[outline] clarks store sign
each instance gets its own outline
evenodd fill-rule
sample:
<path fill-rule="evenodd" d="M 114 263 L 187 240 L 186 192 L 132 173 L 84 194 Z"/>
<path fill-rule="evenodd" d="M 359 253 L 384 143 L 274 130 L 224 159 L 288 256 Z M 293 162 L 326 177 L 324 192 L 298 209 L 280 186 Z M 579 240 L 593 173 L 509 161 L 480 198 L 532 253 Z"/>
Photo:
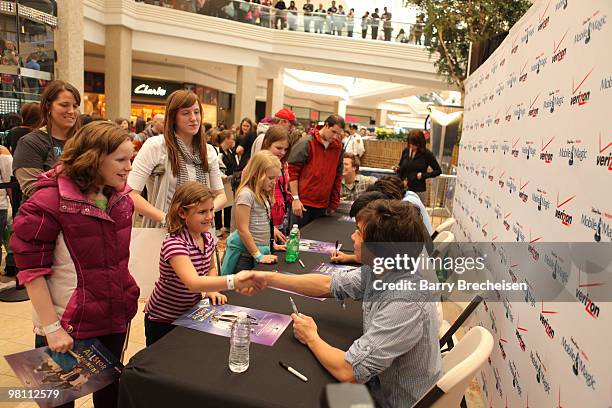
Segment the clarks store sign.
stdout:
<path fill-rule="evenodd" d="M 132 97 L 143 97 L 159 99 L 166 99 L 171 93 L 184 87 L 183 84 L 167 82 L 155 81 L 133 78 L 132 81 Z"/>

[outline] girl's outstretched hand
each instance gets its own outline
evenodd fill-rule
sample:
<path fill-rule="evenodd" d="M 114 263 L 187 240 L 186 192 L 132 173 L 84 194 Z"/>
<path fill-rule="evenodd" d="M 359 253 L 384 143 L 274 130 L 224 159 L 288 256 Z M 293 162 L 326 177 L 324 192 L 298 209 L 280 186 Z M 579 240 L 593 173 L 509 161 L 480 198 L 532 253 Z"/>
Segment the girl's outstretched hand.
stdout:
<path fill-rule="evenodd" d="M 267 283 L 264 276 L 262 272 L 247 270 L 238 273 L 234 275 L 234 283 L 236 291 L 241 294 L 250 296 L 253 295 L 267 287 Z"/>

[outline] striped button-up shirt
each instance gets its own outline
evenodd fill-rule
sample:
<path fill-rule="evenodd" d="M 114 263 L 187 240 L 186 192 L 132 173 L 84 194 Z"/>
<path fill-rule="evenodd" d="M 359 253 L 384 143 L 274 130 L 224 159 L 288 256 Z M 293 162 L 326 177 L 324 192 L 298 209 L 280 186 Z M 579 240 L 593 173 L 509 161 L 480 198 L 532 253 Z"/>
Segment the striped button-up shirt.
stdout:
<path fill-rule="evenodd" d="M 442 364 L 439 346 L 436 302 L 423 293 L 416 291 L 374 291 L 373 283 L 375 278 L 368 267 L 364 265 L 361 269 L 333 274 L 331 285 L 331 291 L 334 297 L 341 299 L 350 298 L 362 301 L 363 315 L 363 335 L 353 343 L 345 355 L 345 359 L 352 367 L 355 380 L 359 383 L 366 383 L 377 404 L 382 407 L 410 407 L 433 386 L 442 374 Z M 420 276 L 406 273 L 395 273 L 388 272 L 384 274 L 383 282 L 395 282 L 401 280 L 419 281 Z"/>

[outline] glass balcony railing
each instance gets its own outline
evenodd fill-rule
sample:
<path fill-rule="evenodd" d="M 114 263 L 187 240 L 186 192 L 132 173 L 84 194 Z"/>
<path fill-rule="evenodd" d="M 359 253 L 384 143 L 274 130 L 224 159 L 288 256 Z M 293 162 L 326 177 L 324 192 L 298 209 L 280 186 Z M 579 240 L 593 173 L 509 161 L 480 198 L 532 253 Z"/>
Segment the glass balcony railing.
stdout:
<path fill-rule="evenodd" d="M 423 24 L 402 22 L 391 19 L 386 19 L 384 13 L 359 16 L 355 15 L 349 10 L 320 10 L 315 8 L 312 12 L 299 10 L 295 7 L 291 8 L 291 2 L 286 2 L 287 9 L 279 9 L 272 5 L 272 1 L 264 0 L 247 1 L 239 0 L 135 0 L 135 1 L 194 13 L 216 17 L 272 29 L 321 34 L 423 45 L 426 41 L 423 35 Z"/>

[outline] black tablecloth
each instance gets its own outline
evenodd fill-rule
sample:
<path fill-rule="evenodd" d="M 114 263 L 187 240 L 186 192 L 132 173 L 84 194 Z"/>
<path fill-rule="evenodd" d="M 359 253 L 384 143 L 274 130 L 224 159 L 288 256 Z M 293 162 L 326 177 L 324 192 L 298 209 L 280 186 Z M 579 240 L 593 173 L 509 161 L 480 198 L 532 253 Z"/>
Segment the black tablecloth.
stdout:
<path fill-rule="evenodd" d="M 156 343 L 136 354 L 126 366 L 121 377 L 119 404 L 120 408 L 166 406 L 170 407 L 211 406 L 244 407 L 319 407 L 325 384 L 336 381 L 318 362 L 308 349 L 293 337 L 293 330 L 291 324 L 272 347 L 252 343 L 250 351 L 250 367 L 244 374 L 231 373 L 228 367 L 229 347 L 229 338 L 178 327 Z M 300 312 L 312 316 L 316 321 L 320 336 L 333 346 L 346 350 L 362 333 L 362 314 L 360 302 L 346 301 L 346 310 L 334 299 L 319 301 L 298 295 L 292 295 Z M 354 230 L 354 223 L 340 222 L 334 217 L 325 217 L 310 224 L 302 229 L 302 237 L 324 241 L 340 241 L 353 249 L 350 233 Z M 289 315 L 292 311 L 288 293 L 267 289 L 253 297 L 242 296 L 235 293 L 227 293 L 229 303 Z M 301 274 L 310 272 L 322 262 L 329 262 L 329 255 L 303 252 L 299 255 L 307 268 L 302 268 L 299 263 L 288 264 L 284 263 L 284 253 L 279 253 L 279 263 L 275 265 L 260 265 L 259 269 L 276 270 Z M 283 361 L 308 377 L 309 381 L 305 383 L 279 366 L 278 361 Z"/>
<path fill-rule="evenodd" d="M 123 408 L 130 407 L 189 407 L 193 406 L 260 407 L 318 407 L 325 385 L 335 380 L 317 361 L 308 349 L 294 338 L 291 324 L 272 347 L 252 343 L 250 350 L 250 367 L 244 374 L 231 373 L 228 367 L 229 338 L 178 327 L 156 343 L 136 354 L 125 368 L 121 377 L 119 406 Z M 347 350 L 351 343 L 362 334 L 362 312 L 360 302 L 346 301 L 346 310 L 334 299 L 319 301 L 297 295 L 292 296 L 300 312 L 314 317 L 321 337 L 333 346 Z M 255 297 L 247 297 L 232 293 L 228 294 L 229 303 L 286 314 L 291 314 L 290 294 L 272 289 L 266 289 Z M 308 382 L 302 381 L 279 366 L 279 360 L 295 368 L 309 378 Z"/>

